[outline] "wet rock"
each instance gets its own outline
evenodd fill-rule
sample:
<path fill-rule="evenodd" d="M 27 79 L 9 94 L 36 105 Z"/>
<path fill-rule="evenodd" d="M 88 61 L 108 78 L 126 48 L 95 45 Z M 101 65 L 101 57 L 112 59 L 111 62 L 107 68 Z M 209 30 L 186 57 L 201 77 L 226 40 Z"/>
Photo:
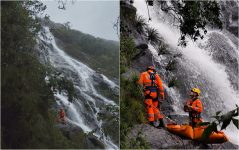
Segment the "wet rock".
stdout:
<path fill-rule="evenodd" d="M 178 124 L 188 124 L 189 123 L 189 119 L 188 115 L 183 115 L 173 114 L 168 116 L 170 117 L 170 118 Z"/>
<path fill-rule="evenodd" d="M 227 37 L 216 32 L 212 32 L 209 36 L 208 44 L 206 45 L 206 49 L 210 52 L 213 57 L 214 60 L 219 63 L 226 66 L 226 70 L 228 74 L 232 85 L 233 85 L 234 89 L 238 90 L 239 87 L 238 86 L 237 80 L 238 76 L 238 62 L 237 53 L 234 47 L 233 47 L 234 45 L 228 41 Z"/>
<path fill-rule="evenodd" d="M 49 55 L 48 50 L 47 52 L 49 45 L 46 44 L 48 43 L 46 43 L 39 38 L 37 38 L 37 43 L 35 47 L 35 51 L 33 52 L 35 52 L 37 57 L 40 62 L 40 63 L 45 64 L 47 64 L 48 60 L 49 61 L 47 56 Z"/>
<path fill-rule="evenodd" d="M 141 50 L 148 49 L 148 44 L 144 43 L 141 43 L 135 47 L 138 49 L 143 49 Z"/>
<path fill-rule="evenodd" d="M 132 64 L 132 68 L 133 68 L 140 71 L 140 72 L 145 71 L 145 70 L 148 66 L 152 65 L 152 61 L 153 57 L 149 50 L 148 49 L 143 52 L 145 53 L 142 53 L 141 57 L 139 57 L 135 59 L 134 60 Z"/>
<path fill-rule="evenodd" d="M 238 6 L 237 1 L 220 1 L 221 11 L 222 16 L 222 20 L 224 24 L 224 28 L 225 28 L 236 36 L 238 37 L 238 29 L 239 25 L 238 20 L 238 10 L 239 10 Z"/>
<path fill-rule="evenodd" d="M 132 15 L 132 17 L 135 17 L 136 13 L 136 8 L 132 5 L 130 3 L 129 4 L 127 0 L 124 0 L 120 1 L 121 10 L 126 11 L 125 13 Z"/>
<path fill-rule="evenodd" d="M 103 143 L 95 136 L 92 134 L 90 134 L 84 133 L 82 129 L 75 125 L 68 123 L 64 124 L 57 124 L 57 126 L 66 138 L 67 138 L 72 141 L 79 141 L 81 145 L 83 145 L 82 147 L 89 149 L 103 149 L 105 148 Z"/>
<path fill-rule="evenodd" d="M 122 74 L 121 73 L 121 77 L 126 78 L 124 79 L 129 79 L 134 75 L 138 75 L 141 73 L 136 69 L 132 68 L 128 68 L 126 72 Z"/>
<path fill-rule="evenodd" d="M 97 149 L 95 148 L 100 149 L 104 149 L 105 148 L 103 143 L 98 140 L 97 137 L 96 137 L 92 135 L 87 138 L 87 142 L 88 144 L 86 145 L 90 146 L 87 148 L 92 149 Z"/>

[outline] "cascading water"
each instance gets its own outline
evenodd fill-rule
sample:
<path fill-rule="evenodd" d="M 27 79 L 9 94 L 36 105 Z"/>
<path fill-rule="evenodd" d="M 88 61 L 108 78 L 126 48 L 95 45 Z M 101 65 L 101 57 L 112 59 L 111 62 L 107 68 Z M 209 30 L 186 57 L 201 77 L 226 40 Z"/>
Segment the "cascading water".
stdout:
<path fill-rule="evenodd" d="M 156 4 L 154 7 L 149 7 L 149 11 L 152 21 L 148 22 L 149 26 L 155 28 L 163 38 L 165 43 L 167 43 L 171 52 L 176 53 L 180 53 L 181 57 L 177 61 L 177 70 L 174 75 L 180 80 L 181 86 L 179 86 L 183 89 L 171 88 L 164 84 L 166 90 L 170 97 L 174 100 L 173 105 L 176 114 L 182 114 L 182 105 L 188 93 L 187 92 L 193 87 L 199 87 L 202 92 L 201 98 L 203 101 L 204 106 L 203 117 L 206 120 L 210 120 L 210 116 L 214 115 L 217 111 L 222 110 L 222 112 L 226 112 L 235 109 L 235 104 L 239 104 L 238 77 L 238 71 L 239 53 L 237 45 L 239 39 L 233 35 L 228 34 L 225 30 L 220 31 L 216 30 L 208 29 L 208 33 L 204 39 L 195 43 L 188 39 L 188 45 L 184 48 L 178 46 L 178 40 L 180 36 L 180 31 L 173 24 L 169 16 L 163 12 L 161 10 Z M 144 18 L 148 18 L 148 10 L 145 1 L 135 1 L 134 5 L 137 9 L 137 14 L 143 16 Z M 238 136 L 238 130 L 231 124 L 224 132 L 229 136 L 230 141 L 239 145 Z M 149 49 L 154 57 L 154 63 L 161 65 L 165 63 L 165 56 L 158 56 L 157 50 L 151 45 L 149 45 Z M 160 73 L 165 81 L 167 77 L 163 70 L 159 70 Z M 234 38 L 234 41 L 230 40 Z M 225 55 L 219 55 L 223 53 Z"/>
<path fill-rule="evenodd" d="M 105 135 L 103 128 L 103 121 L 99 119 L 98 114 L 100 111 L 100 109 L 107 105 L 118 107 L 118 104 L 112 100 L 100 94 L 95 87 L 100 82 L 105 83 L 117 96 L 119 91 L 119 86 L 102 74 L 97 73 L 93 70 L 84 64 L 71 57 L 58 47 L 55 41 L 54 37 L 51 33 L 48 27 L 43 27 L 42 32 L 43 33 L 39 35 L 39 39 L 51 48 L 47 48 L 48 58 L 51 65 L 61 71 L 67 78 L 71 79 L 73 83 L 77 93 L 78 99 L 76 99 L 72 102 L 69 102 L 66 93 L 56 93 L 55 96 L 57 100 L 57 104 L 61 106 L 65 106 L 67 109 L 67 122 L 75 125 L 81 128 L 85 133 L 89 133 L 91 131 L 96 130 L 93 134 L 104 144 L 106 148 L 118 149 L 118 144 L 113 143 L 110 137 Z"/>

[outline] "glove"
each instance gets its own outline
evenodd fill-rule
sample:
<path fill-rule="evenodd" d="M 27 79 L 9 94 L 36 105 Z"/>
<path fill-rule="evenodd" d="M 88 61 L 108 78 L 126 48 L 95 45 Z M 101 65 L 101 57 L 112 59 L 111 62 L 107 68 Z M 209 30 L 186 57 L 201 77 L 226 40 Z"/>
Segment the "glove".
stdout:
<path fill-rule="evenodd" d="M 193 106 L 188 105 L 187 106 L 190 112 L 191 111 L 193 110 L 192 107 Z"/>
<path fill-rule="evenodd" d="M 185 112 L 189 112 L 189 110 L 188 105 L 184 105 L 184 110 Z"/>

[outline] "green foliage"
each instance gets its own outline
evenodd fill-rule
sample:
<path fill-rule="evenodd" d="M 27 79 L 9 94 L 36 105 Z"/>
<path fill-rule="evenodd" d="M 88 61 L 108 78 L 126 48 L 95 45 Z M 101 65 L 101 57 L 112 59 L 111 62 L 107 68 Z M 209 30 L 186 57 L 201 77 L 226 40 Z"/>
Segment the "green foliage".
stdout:
<path fill-rule="evenodd" d="M 134 22 L 134 25 L 136 29 L 138 32 L 138 33 L 142 34 L 143 32 L 145 27 L 147 26 L 146 19 L 141 16 L 136 15 Z"/>
<path fill-rule="evenodd" d="M 161 41 L 159 45 L 158 46 L 158 55 L 166 55 L 171 53 L 168 51 L 168 45 L 165 43 Z"/>
<path fill-rule="evenodd" d="M 141 134 L 142 134 L 142 132 L 138 132 L 137 136 L 135 137 L 137 138 L 131 138 L 127 144 L 128 145 L 123 146 L 125 147 L 135 149 L 150 149 L 150 145 L 149 144 Z"/>
<path fill-rule="evenodd" d="M 207 31 L 205 27 L 206 25 L 210 25 L 213 27 L 217 27 L 221 29 L 222 29 L 222 23 L 219 18 L 220 16 L 220 8 L 218 2 L 214 1 L 190 1 L 185 0 L 181 1 L 172 1 L 172 5 L 168 6 L 165 1 L 159 1 L 162 10 L 166 12 L 171 11 L 169 10 L 173 11 L 174 16 L 177 21 L 179 22 L 179 27 L 181 32 L 181 36 L 180 40 L 179 45 L 183 46 L 187 46 L 187 42 L 185 38 L 187 35 L 189 36 L 195 41 L 199 38 L 203 39 L 204 37 L 203 35 L 207 33 Z"/>
<path fill-rule="evenodd" d="M 230 123 L 232 121 L 235 126 L 236 126 L 238 130 L 239 128 L 238 120 L 239 122 L 239 120 L 232 117 L 236 117 L 239 116 L 239 107 L 236 105 L 237 108 L 222 115 L 218 115 L 222 112 L 220 111 L 216 112 L 216 115 L 211 117 L 215 118 L 215 121 L 214 121 L 210 123 L 211 122 L 200 123 L 199 126 L 208 125 L 206 129 L 204 131 L 201 139 L 202 141 L 206 141 L 212 132 L 217 132 L 217 126 L 221 126 L 221 130 L 223 130 L 227 128 L 227 127 Z"/>
<path fill-rule="evenodd" d="M 217 132 L 217 124 L 214 122 L 212 122 L 212 123 L 208 125 L 206 129 L 204 131 L 202 135 L 202 136 L 201 140 L 204 141 L 206 141 L 212 132 Z"/>
<path fill-rule="evenodd" d="M 133 38 L 131 38 L 121 35 L 120 40 L 120 65 L 123 66 L 130 66 L 132 59 L 135 55 L 136 51 L 135 44 L 133 40 Z"/>
<path fill-rule="evenodd" d="M 232 118 L 233 125 L 234 124 L 237 128 L 238 130 L 239 128 L 239 120 L 237 119 Z"/>
<path fill-rule="evenodd" d="M 146 29 L 148 40 L 153 43 L 159 43 L 160 41 L 160 37 L 158 32 L 157 29 L 149 27 L 146 28 Z"/>
<path fill-rule="evenodd" d="M 119 107 L 112 105 L 106 105 L 105 108 L 107 112 L 110 112 L 110 114 L 104 115 L 102 119 L 105 120 L 105 123 L 103 127 L 104 132 L 106 136 L 111 135 L 111 139 L 116 143 L 119 143 L 119 118 L 120 120 L 119 115 Z"/>
<path fill-rule="evenodd" d="M 114 117 L 109 120 L 112 120 L 118 122 L 119 121 L 119 117 L 118 112 L 119 114 L 119 108 L 115 106 L 111 105 L 106 105 L 106 110 L 112 113 L 112 115 L 113 113 L 115 117 Z"/>
<path fill-rule="evenodd" d="M 67 78 L 63 76 L 60 72 L 57 71 L 52 68 L 48 68 L 48 72 L 47 77 L 49 78 L 48 80 L 48 84 L 47 84 L 51 89 L 52 87 L 53 92 L 55 93 L 59 91 L 59 93 L 64 92 L 66 93 L 68 97 L 68 101 L 72 102 L 73 100 L 73 99 L 77 98 L 76 92 L 72 81 L 67 79 Z"/>
<path fill-rule="evenodd" d="M 2 41 L 1 54 L 1 87 L 2 91 L 1 96 L 1 145 L 3 149 L 14 149 L 49 148 L 82 148 L 85 146 L 78 141 L 84 141 L 84 136 L 77 137 L 75 143 L 66 138 L 61 131 L 58 130 L 55 126 L 56 113 L 51 109 L 54 102 L 55 102 L 53 94 L 51 90 L 45 82 L 46 71 L 44 66 L 40 64 L 38 60 L 35 56 L 34 47 L 36 42 L 35 40 L 35 36 L 39 29 L 39 25 L 36 19 L 35 15 L 39 12 L 45 9 L 45 7 L 41 2 L 35 1 L 1 1 L 1 25 Z"/>
<path fill-rule="evenodd" d="M 120 74 L 122 74 L 126 72 L 127 71 L 127 67 L 122 65 L 120 67 Z"/>
<path fill-rule="evenodd" d="M 67 22 L 63 24 L 66 30 L 69 30 L 71 25 L 70 26 L 70 22 Z"/>
<path fill-rule="evenodd" d="M 238 108 L 236 109 L 231 111 L 223 115 L 222 114 L 218 121 L 221 122 L 222 122 L 221 130 L 226 129 L 226 128 L 230 123 L 233 118 L 233 117 L 238 116 L 239 116 Z M 236 126 L 238 129 L 238 124 Z"/>
<path fill-rule="evenodd" d="M 128 135 L 134 125 L 146 122 L 145 117 L 145 112 L 143 102 L 144 97 L 143 97 L 141 88 L 137 83 L 138 79 L 138 75 L 134 74 L 136 75 L 132 75 L 127 79 L 121 76 L 120 83 L 120 149 L 139 148 L 149 148 L 148 144 L 143 137 L 139 135 L 135 138 L 129 138 Z M 138 52 L 135 45 L 133 38 L 129 36 L 128 30 L 127 29 L 127 25 L 121 24 L 120 48 L 120 73 L 122 74 L 126 72 L 130 66 L 133 59 L 137 54 Z M 146 25 L 145 20 L 140 16 L 135 17 L 134 14 L 135 12 L 121 6 L 121 19 L 124 18 L 122 22 L 126 20 L 130 22 L 134 25 L 138 33 L 143 33 L 144 28 Z"/>
<path fill-rule="evenodd" d="M 88 34 L 85 34 L 81 32 L 76 30 L 70 29 L 69 25 L 62 26 L 58 26 L 53 23 L 53 27 L 50 29 L 53 34 L 57 39 L 57 44 L 67 53 L 74 58 L 81 60 L 83 63 L 87 64 L 95 70 L 112 77 L 118 78 L 119 72 L 119 43 L 115 41 L 106 40 L 99 38 L 94 37 Z"/>
<path fill-rule="evenodd" d="M 8 2 L 4 1 L 6 2 L 1 2 L 2 9 L 1 16 L 2 16 L 1 21 L 1 26 L 2 24 L 1 32 L 3 36 L 4 34 L 4 40 L 2 40 L 2 44 L 1 42 L 3 48 L 7 47 L 13 49 L 18 48 L 18 52 L 19 51 L 29 52 L 32 48 L 32 44 L 33 46 L 35 44 L 35 40 L 33 38 L 39 30 L 39 24 L 38 24 L 36 19 L 32 19 L 33 14 L 34 16 L 33 10 L 36 9 L 45 9 L 40 6 L 39 7 L 37 6 L 39 2 L 38 1 L 34 1 L 28 2 L 30 1 L 12 2 Z M 32 8 L 32 10 L 29 10 L 25 8 Z M 22 39 L 19 42 L 18 39 Z M 15 16 L 17 15 L 18 17 Z M 31 32 L 28 31 L 30 30 Z"/>
<path fill-rule="evenodd" d="M 169 81 L 168 85 L 169 89 L 171 87 L 177 87 L 179 85 L 178 81 L 175 77 L 173 78 Z"/>
<path fill-rule="evenodd" d="M 127 136 L 130 130 L 133 125 L 142 123 L 146 121 L 145 118 L 145 114 L 143 102 L 143 97 L 141 88 L 137 83 L 138 79 L 138 75 L 132 75 L 129 80 L 122 77 L 121 78 L 121 86 L 120 91 L 121 89 L 120 100 L 120 127 L 121 135 L 120 133 L 121 148 L 134 148 L 132 142 L 130 145 L 128 144 L 129 140 Z"/>

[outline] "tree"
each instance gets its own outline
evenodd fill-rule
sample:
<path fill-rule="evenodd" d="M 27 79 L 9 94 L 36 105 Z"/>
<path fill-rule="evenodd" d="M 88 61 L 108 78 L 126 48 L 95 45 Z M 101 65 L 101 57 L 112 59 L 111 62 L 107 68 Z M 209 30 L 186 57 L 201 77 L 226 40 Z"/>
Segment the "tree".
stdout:
<path fill-rule="evenodd" d="M 69 21 L 63 24 L 66 30 L 69 30 L 71 26 Z"/>
<path fill-rule="evenodd" d="M 38 60 L 35 55 L 36 34 L 37 34 L 40 28 L 36 15 L 41 12 L 46 8 L 40 1 L 1 1 L 1 31 L 2 35 L 1 44 L 1 87 L 2 91 L 1 96 L 1 148 L 6 149 L 13 149 L 18 148 L 22 149 L 43 148 L 83 148 L 83 142 L 79 143 L 78 141 L 83 141 L 84 135 L 78 138 L 75 138 L 77 142 L 74 143 L 65 137 L 54 125 L 54 111 L 52 110 L 52 106 L 55 101 L 52 93 L 50 87 L 48 87 L 45 81 L 46 73 L 45 67 Z"/>
<path fill-rule="evenodd" d="M 35 16 L 39 13 L 46 9 L 46 6 L 41 3 L 37 1 L 20 1 L 18 2 L 14 1 L 10 2 L 4 1 L 5 2 L 1 2 L 2 10 L 2 26 L 1 31 L 4 38 L 2 40 L 2 50 L 11 49 L 11 48 L 16 49 L 16 48 L 20 51 L 29 51 L 35 43 L 35 41 L 33 37 L 37 34 L 40 28 L 40 26 Z M 4 55 L 4 50 L 3 52 Z"/>
<path fill-rule="evenodd" d="M 192 1 L 182 0 L 179 0 L 175 1 L 171 1 L 171 5 L 168 5 L 167 1 L 159 1 L 158 3 L 161 8 L 164 12 L 170 13 L 179 24 L 179 28 L 181 32 L 181 36 L 179 40 L 179 45 L 184 46 L 184 48 L 187 44 L 185 37 L 188 36 L 193 40 L 195 41 L 199 38 L 203 39 L 205 34 L 207 33 L 206 26 L 209 25 L 217 28 L 222 29 L 222 23 L 220 19 L 219 20 L 220 14 L 220 8 L 218 2 L 214 1 Z"/>

